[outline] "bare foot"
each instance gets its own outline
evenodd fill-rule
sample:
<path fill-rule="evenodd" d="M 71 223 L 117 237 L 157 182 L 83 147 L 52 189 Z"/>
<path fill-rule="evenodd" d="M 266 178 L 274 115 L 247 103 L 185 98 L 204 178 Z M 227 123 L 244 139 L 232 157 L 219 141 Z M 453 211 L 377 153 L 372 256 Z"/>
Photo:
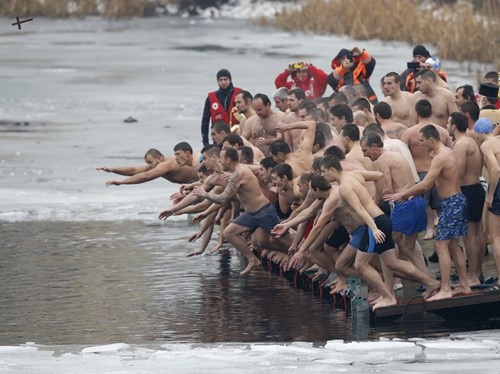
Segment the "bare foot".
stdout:
<path fill-rule="evenodd" d="M 377 303 L 372 306 L 372 309 L 375 310 L 379 308 L 387 307 L 390 306 L 395 305 L 397 304 L 397 300 L 394 298 L 388 298 L 382 297 Z"/>
<path fill-rule="evenodd" d="M 200 255 L 204 253 L 204 249 L 200 250 L 201 249 L 193 251 L 186 255 L 188 256 L 185 257 L 190 257 Z"/>
<path fill-rule="evenodd" d="M 369 290 L 368 299 L 370 304 L 372 304 L 376 302 L 381 296 L 377 291 L 373 290 L 371 290 L 370 292 Z"/>
<path fill-rule="evenodd" d="M 476 287 L 481 285 L 481 283 L 478 277 L 474 278 L 472 278 L 468 277 L 467 280 L 468 285 L 472 288 L 472 287 Z"/>
<path fill-rule="evenodd" d="M 371 301 L 369 297 L 369 303 L 370 305 L 374 305 L 381 301 L 383 298 L 383 296 L 379 296 L 377 297 L 372 300 Z M 378 293 L 377 294 L 378 296 Z"/>
<path fill-rule="evenodd" d="M 471 288 L 467 285 L 468 286 L 462 286 L 458 285 L 452 292 L 452 294 L 455 296 L 460 295 L 464 295 L 472 293 L 472 292 Z"/>
<path fill-rule="evenodd" d="M 240 275 L 245 275 L 255 268 L 261 265 L 261 263 L 255 256 L 254 258 L 250 260 L 246 268 L 241 272 L 240 271 Z"/>
<path fill-rule="evenodd" d="M 438 281 L 437 281 L 434 283 L 433 281 L 432 285 L 428 285 L 426 290 L 422 295 L 422 296 L 424 299 L 428 299 L 430 297 L 436 292 L 440 289 L 441 285 L 442 284 Z"/>
<path fill-rule="evenodd" d="M 422 238 L 425 240 L 429 240 L 434 238 L 435 236 L 435 229 L 433 228 L 427 228 L 427 230 L 425 236 Z"/>
<path fill-rule="evenodd" d="M 443 291 L 441 288 L 441 290 L 431 297 L 427 298 L 426 301 L 433 301 L 445 299 L 454 297 L 450 289 L 450 291 Z"/>

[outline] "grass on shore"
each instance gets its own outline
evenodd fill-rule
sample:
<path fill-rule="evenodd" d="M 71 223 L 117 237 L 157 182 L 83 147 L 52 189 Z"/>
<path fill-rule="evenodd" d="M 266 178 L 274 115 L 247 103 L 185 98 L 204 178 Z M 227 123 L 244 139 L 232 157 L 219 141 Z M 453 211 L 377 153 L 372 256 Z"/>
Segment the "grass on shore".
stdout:
<path fill-rule="evenodd" d="M 335 0 L 305 0 L 300 7 L 282 12 L 275 20 L 263 20 L 262 22 L 290 31 L 299 31 L 326 34 L 346 35 L 354 39 L 361 40 L 379 39 L 386 41 L 404 41 L 412 45 L 421 44 L 432 44 L 436 49 L 440 58 L 459 61 L 477 61 L 491 64 L 500 70 L 500 2 L 496 0 L 482 0 L 478 9 L 474 9 L 470 2 L 458 2 L 454 4 L 439 6 L 429 4 L 424 8 L 420 2 L 409 0 L 359 0 L 355 2 Z"/>

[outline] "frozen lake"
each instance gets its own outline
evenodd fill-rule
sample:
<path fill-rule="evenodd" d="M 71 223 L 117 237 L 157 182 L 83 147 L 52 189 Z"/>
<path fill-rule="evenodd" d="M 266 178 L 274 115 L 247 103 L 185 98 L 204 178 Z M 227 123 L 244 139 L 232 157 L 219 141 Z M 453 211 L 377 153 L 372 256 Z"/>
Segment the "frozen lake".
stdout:
<path fill-rule="evenodd" d="M 480 370 L 486 373 L 498 373 L 500 335 L 497 330 L 455 333 L 450 341 L 449 330 L 476 330 L 480 328 L 428 329 L 421 334 L 426 339 L 406 340 L 417 333 L 405 334 L 396 325 L 385 330 L 351 329 L 351 319 L 310 295 L 291 288 L 279 278 L 258 270 L 245 279 L 237 275 L 241 263 L 231 250 L 221 255 L 185 259 L 186 253 L 194 248 L 185 239 L 196 229 L 183 221 L 159 223 L 156 215 L 169 205 L 168 197 L 177 187 L 161 180 L 134 186 L 104 187 L 112 175 L 94 170 L 98 166 L 139 165 L 146 150 L 154 146 L 169 155 L 178 141 L 188 141 L 196 149 L 201 148 L 200 123 L 202 108 L 207 92 L 216 88 L 215 72 L 224 66 L 232 72 L 234 84 L 255 93 L 262 92 L 272 96 L 274 78 L 292 59 L 306 59 L 328 71 L 331 59 L 341 47 L 357 45 L 370 51 L 378 61 L 372 82 L 375 89 L 381 76 L 390 70 L 401 71 L 411 54 L 411 47 L 399 43 L 355 42 L 343 38 L 297 35 L 252 26 L 241 20 L 192 20 L 172 18 L 117 20 L 89 19 L 62 20 L 36 19 L 19 31 L 10 26 L 11 20 L 3 19 L 0 34 L 0 83 L 0 217 L 2 301 L 0 305 L 0 373 L 93 373 L 97 371 L 120 373 L 181 373 L 329 372 L 449 372 Z M 475 83 L 475 74 L 466 75 L 458 65 L 443 62 L 452 84 Z M 128 116 L 139 119 L 137 123 L 123 123 Z"/>

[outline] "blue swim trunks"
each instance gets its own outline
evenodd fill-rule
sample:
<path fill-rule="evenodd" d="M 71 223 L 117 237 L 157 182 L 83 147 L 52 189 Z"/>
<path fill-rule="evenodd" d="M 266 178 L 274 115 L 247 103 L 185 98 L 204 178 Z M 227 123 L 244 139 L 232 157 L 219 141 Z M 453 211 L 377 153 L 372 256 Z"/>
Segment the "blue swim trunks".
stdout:
<path fill-rule="evenodd" d="M 436 232 L 436 240 L 449 240 L 455 238 L 465 237 L 467 233 L 467 224 L 466 199 L 463 193 L 460 193 L 449 197 L 441 199 L 439 216 L 439 220 Z"/>
<path fill-rule="evenodd" d="M 281 222 L 276 211 L 275 206 L 269 203 L 255 212 L 249 213 L 245 212 L 231 222 L 247 228 L 253 233 L 257 228 L 261 228 L 269 234 L 271 234 L 272 229 Z"/>
<path fill-rule="evenodd" d="M 406 235 L 411 235 L 426 230 L 427 222 L 426 204 L 424 198 L 421 196 L 417 196 L 407 201 L 395 204 L 391 217 L 393 227 L 393 231 L 402 233 Z"/>
<path fill-rule="evenodd" d="M 359 227 L 351 233 L 351 238 L 350 245 L 360 251 L 364 252 L 381 254 L 385 251 L 396 248 L 392 236 L 392 226 L 390 218 L 384 214 L 375 218 L 374 221 L 378 229 L 384 233 L 386 237 L 385 241 L 382 243 L 376 243 L 375 239 L 372 232 L 366 224 Z"/>

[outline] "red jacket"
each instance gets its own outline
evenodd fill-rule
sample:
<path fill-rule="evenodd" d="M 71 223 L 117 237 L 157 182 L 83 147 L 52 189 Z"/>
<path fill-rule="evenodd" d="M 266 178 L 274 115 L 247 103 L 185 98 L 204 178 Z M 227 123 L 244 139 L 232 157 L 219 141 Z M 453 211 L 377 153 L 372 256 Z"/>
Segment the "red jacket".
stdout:
<path fill-rule="evenodd" d="M 235 86 L 232 96 L 230 100 L 230 104 L 228 110 L 227 110 L 217 97 L 215 92 L 210 92 L 208 96 L 210 103 L 210 111 L 212 123 L 218 120 L 222 120 L 228 124 L 231 128 L 234 125 L 240 122 L 235 118 L 234 113 L 232 110 L 235 101 L 235 97 L 240 93 L 241 89 Z"/>
<path fill-rule="evenodd" d="M 326 90 L 327 84 L 327 74 L 322 70 L 312 65 L 309 65 L 308 70 L 308 77 L 302 81 L 297 78 L 295 73 L 287 70 L 284 71 L 277 76 L 275 80 L 275 84 L 276 88 L 287 87 L 288 89 L 297 88 L 301 88 L 305 93 L 307 99 L 314 99 L 322 96 Z M 290 77 L 291 81 L 287 79 Z"/>

